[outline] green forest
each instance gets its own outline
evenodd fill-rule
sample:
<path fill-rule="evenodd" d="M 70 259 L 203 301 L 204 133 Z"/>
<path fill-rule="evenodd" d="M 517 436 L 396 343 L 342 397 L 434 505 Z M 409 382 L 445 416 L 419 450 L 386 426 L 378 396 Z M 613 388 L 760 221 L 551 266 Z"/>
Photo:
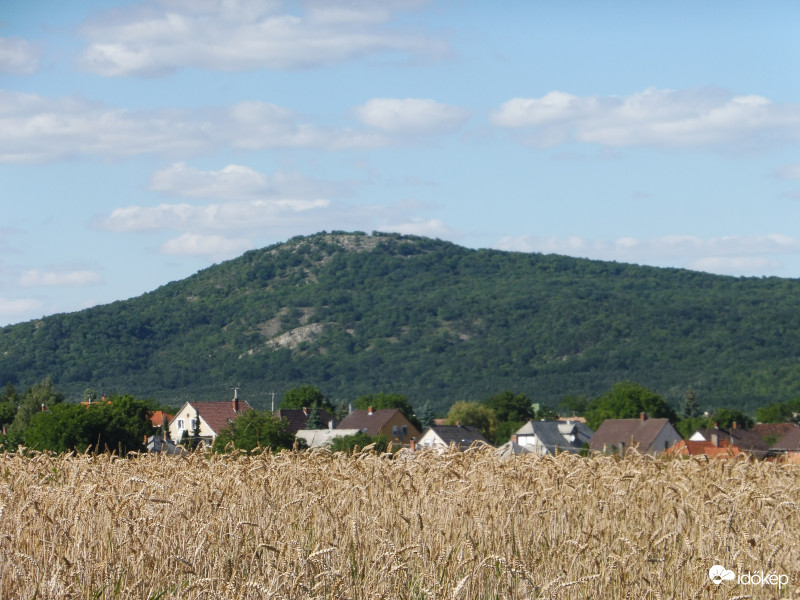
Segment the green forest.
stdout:
<path fill-rule="evenodd" d="M 800 397 L 800 282 L 791 279 L 726 277 L 685 270 L 656 268 L 551 255 L 470 249 L 436 239 L 388 234 L 324 232 L 249 252 L 133 299 L 0 328 L 0 381 L 24 389 L 48 376 L 68 400 L 79 400 L 88 387 L 104 394 L 129 393 L 175 405 L 184 400 L 226 400 L 235 384 L 254 407 L 269 408 L 272 396 L 311 382 L 336 404 L 379 392 L 403 394 L 416 409 L 426 404 L 439 415 L 459 400 L 482 400 L 502 390 L 515 390 L 537 403 L 560 407 L 565 399 L 595 398 L 620 381 L 637 381 L 677 408 L 691 389 L 702 411 L 724 406 L 750 413 L 765 405 Z"/>

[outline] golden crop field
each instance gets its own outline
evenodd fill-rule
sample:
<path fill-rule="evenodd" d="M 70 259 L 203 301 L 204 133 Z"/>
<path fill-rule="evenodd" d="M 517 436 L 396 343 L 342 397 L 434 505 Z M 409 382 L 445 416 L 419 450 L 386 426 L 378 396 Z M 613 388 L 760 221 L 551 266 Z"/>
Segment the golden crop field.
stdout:
<path fill-rule="evenodd" d="M 321 451 L 252 456 L 189 455 L 184 457 L 146 456 L 123 459 L 110 455 L 0 455 L 0 598 L 176 598 L 395 599 L 589 598 L 593 599 L 800 598 L 800 466 L 749 461 L 658 460 L 639 456 L 582 458 L 564 453 L 555 458 L 520 457 L 503 462 L 488 450 L 438 454 L 425 452 L 389 458 L 366 453 L 353 457 Z M 718 564 L 735 579 L 712 583 L 708 570 Z"/>

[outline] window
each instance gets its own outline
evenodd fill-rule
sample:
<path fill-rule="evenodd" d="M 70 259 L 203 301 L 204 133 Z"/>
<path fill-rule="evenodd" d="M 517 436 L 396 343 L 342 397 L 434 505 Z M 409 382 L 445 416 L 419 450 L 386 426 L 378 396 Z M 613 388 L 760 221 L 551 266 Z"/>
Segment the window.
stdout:
<path fill-rule="evenodd" d="M 396 425 L 394 425 L 392 429 L 392 435 L 396 437 L 398 434 L 398 426 Z"/>
<path fill-rule="evenodd" d="M 403 425 L 402 428 L 402 435 L 405 437 L 408 433 L 408 429 L 406 425 Z"/>
<path fill-rule="evenodd" d="M 184 429 L 184 420 L 182 419 L 178 419 L 177 422 L 177 428 L 180 430 Z"/>

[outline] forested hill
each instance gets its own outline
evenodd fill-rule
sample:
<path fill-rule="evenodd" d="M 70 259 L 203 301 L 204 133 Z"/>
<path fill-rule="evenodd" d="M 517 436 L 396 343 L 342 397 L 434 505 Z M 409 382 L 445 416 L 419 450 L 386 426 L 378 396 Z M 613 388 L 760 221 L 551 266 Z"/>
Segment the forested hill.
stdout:
<path fill-rule="evenodd" d="M 305 382 L 315 385 L 336 402 L 379 391 L 404 393 L 416 407 L 428 399 L 439 411 L 458 399 L 481 400 L 506 388 L 555 406 L 564 395 L 599 396 L 619 380 L 636 380 L 677 405 L 691 387 L 702 408 L 724 405 L 744 409 L 800 396 L 800 284 L 797 280 L 723 277 L 683 270 L 645 267 L 557 256 L 468 249 L 442 241 L 410 236 L 321 233 L 248 253 L 133 299 L 0 329 L 0 385 L 10 381 L 21 389 L 49 375 L 66 396 L 77 399 L 87 387 L 103 393 L 123 392 L 174 403 L 186 399 L 226 399 L 233 384 L 256 406 L 267 407 L 272 391 L 279 400 L 285 390 Z"/>

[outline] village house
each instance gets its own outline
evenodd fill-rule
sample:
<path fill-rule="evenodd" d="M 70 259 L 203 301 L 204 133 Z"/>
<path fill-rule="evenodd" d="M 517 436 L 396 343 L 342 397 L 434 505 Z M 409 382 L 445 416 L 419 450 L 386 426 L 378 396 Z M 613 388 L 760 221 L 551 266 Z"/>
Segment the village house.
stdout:
<path fill-rule="evenodd" d="M 577 453 L 589 443 L 593 434 L 592 430 L 582 422 L 569 420 L 565 421 L 537 421 L 531 420 L 526 423 L 512 436 L 512 440 L 532 452 L 540 455 L 553 454 L 563 451 Z"/>
<path fill-rule="evenodd" d="M 288 424 L 287 428 L 289 432 L 296 435 L 298 431 L 306 429 L 307 422 L 311 414 L 311 409 L 305 407 L 301 409 L 280 409 L 274 412 L 273 416 L 278 419 L 285 419 Z M 333 416 L 327 411 L 320 408 L 318 412 L 320 420 L 324 428 L 332 429 L 334 425 Z"/>
<path fill-rule="evenodd" d="M 607 419 L 601 423 L 589 442 L 589 447 L 592 451 L 625 454 L 630 448 L 644 454 L 657 455 L 662 453 L 682 439 L 667 418 L 649 418 L 642 412 L 639 419 Z"/>
<path fill-rule="evenodd" d="M 426 448 L 443 451 L 451 447 L 454 447 L 460 450 L 465 450 L 475 443 L 490 445 L 488 441 L 475 426 L 460 425 L 434 425 L 428 428 L 422 436 L 416 443 L 417 448 Z"/>
<path fill-rule="evenodd" d="M 223 402 L 197 402 L 189 401 L 184 404 L 169 423 L 169 430 L 170 438 L 179 444 L 185 431 L 190 438 L 195 430 L 195 421 L 199 419 L 199 436 L 203 443 L 208 445 L 212 444 L 214 440 L 222 429 L 229 425 L 237 416 L 252 409 L 248 402 L 238 399 L 238 392 L 231 401 Z"/>
<path fill-rule="evenodd" d="M 366 410 L 355 410 L 350 413 L 337 425 L 336 429 L 353 429 L 361 432 L 371 437 L 382 435 L 386 437 L 390 444 L 397 445 L 409 445 L 412 439 L 420 438 L 420 432 L 399 409 L 374 409 L 370 407 Z"/>
<path fill-rule="evenodd" d="M 315 448 L 330 446 L 336 438 L 357 434 L 361 430 L 355 429 L 324 428 L 326 429 L 301 429 L 296 432 L 296 437 L 305 441 L 309 448 Z"/>
<path fill-rule="evenodd" d="M 713 428 L 696 430 L 688 439 L 688 441 L 695 442 L 710 442 L 716 446 L 719 446 L 724 443 L 729 446 L 738 448 L 739 451 L 747 453 L 759 458 L 762 458 L 768 455 L 770 445 L 765 441 L 754 431 L 739 428 L 734 421 L 730 429 L 719 428 L 715 425 Z"/>

